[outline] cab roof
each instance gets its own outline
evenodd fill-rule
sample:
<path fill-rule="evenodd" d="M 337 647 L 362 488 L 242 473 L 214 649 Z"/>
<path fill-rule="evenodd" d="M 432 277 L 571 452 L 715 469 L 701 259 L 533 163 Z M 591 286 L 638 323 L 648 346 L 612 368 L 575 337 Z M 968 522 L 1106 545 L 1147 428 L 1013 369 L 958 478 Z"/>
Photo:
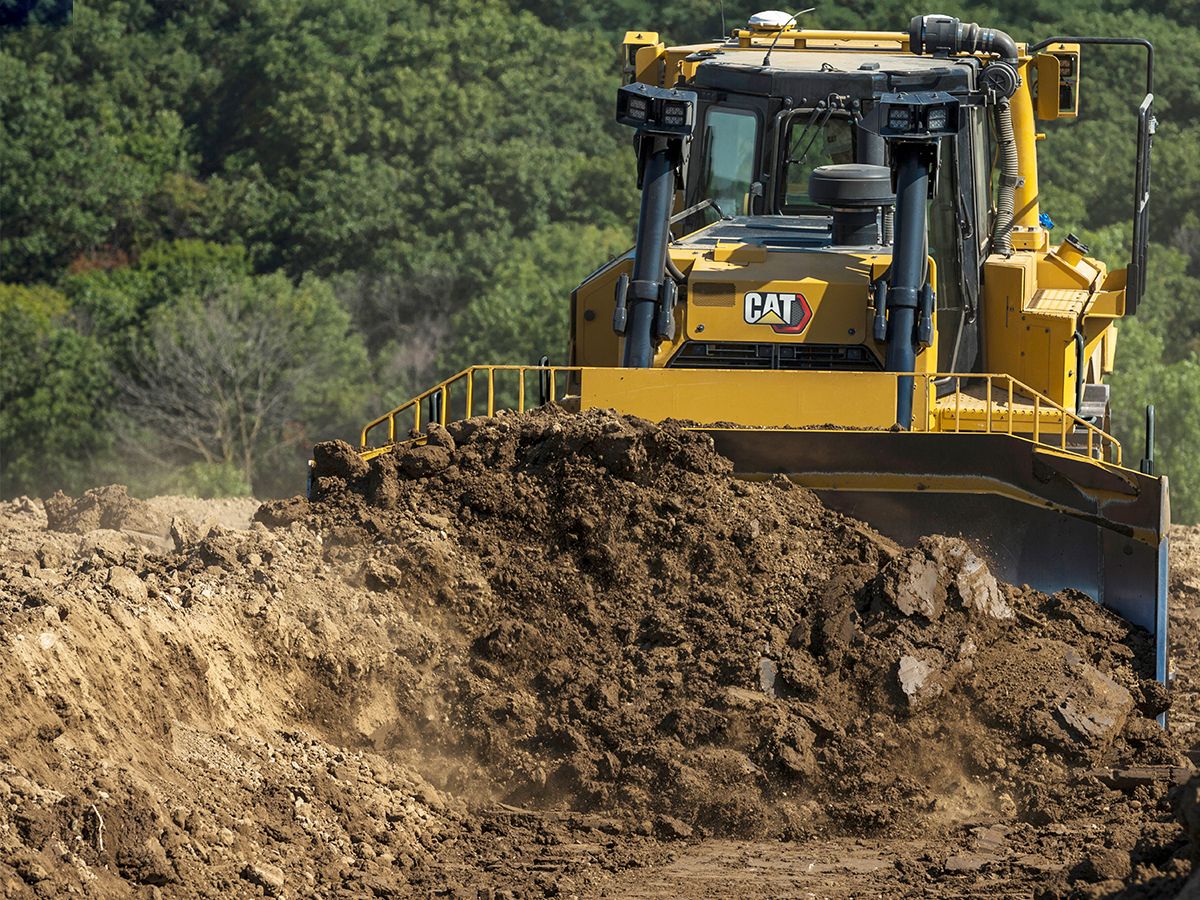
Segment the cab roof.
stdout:
<path fill-rule="evenodd" d="M 762 66 L 765 50 L 757 46 L 753 48 L 703 49 L 704 58 L 689 84 L 720 91 L 795 98 L 827 94 L 832 86 L 852 97 L 865 99 L 890 91 L 936 90 L 960 92 L 973 90 L 980 62 L 972 57 L 948 59 L 897 52 L 862 50 L 776 50 L 771 53 L 768 67 Z"/>

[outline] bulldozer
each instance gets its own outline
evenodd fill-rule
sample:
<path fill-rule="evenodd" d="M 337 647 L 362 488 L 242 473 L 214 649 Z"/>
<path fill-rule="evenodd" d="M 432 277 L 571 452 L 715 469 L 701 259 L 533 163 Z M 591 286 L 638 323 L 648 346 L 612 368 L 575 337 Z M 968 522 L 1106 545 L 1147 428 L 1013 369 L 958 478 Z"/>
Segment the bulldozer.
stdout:
<path fill-rule="evenodd" d="M 1137 460 L 1111 433 L 1108 376 L 1113 370 L 1120 318 L 1135 314 L 1145 290 L 1153 110 L 1153 46 L 1137 38 L 1060 36 L 1023 44 L 1003 32 L 943 15 L 918 15 L 904 32 L 832 31 L 801 28 L 801 16 L 767 10 L 717 41 L 670 47 L 654 32 L 629 32 L 622 43 L 616 120 L 631 131 L 641 201 L 634 247 L 591 273 L 570 296 L 569 359 L 565 365 L 473 366 L 366 424 L 360 450 L 368 458 L 420 437 L 423 423 L 557 401 L 578 409 L 607 408 L 653 420 L 677 419 L 708 433 L 742 478 L 786 477 L 904 545 L 933 532 L 963 536 L 985 557 L 998 577 L 1044 591 L 1079 589 L 1154 636 L 1156 678 L 1167 682 L 1167 479 L 1154 472 L 1152 410 L 1148 410 L 1147 442 Z M 1039 123 L 1077 117 L 1081 107 L 1081 56 L 1114 44 L 1146 52 L 1146 95 L 1130 118 L 1132 249 L 1126 266 L 1110 268 L 1072 234 L 1057 240 L 1039 202 Z"/>

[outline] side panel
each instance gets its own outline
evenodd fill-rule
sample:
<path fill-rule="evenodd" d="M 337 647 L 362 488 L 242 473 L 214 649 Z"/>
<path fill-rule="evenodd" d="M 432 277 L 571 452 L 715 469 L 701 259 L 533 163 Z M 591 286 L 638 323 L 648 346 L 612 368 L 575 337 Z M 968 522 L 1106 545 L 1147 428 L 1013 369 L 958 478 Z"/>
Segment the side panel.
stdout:
<path fill-rule="evenodd" d="M 571 350 L 569 364 L 581 366 L 619 366 L 621 359 L 621 339 L 613 332 L 614 293 L 617 280 L 621 274 L 629 274 L 632 269 L 632 251 L 613 261 L 580 284 L 572 295 L 570 341 Z"/>
<path fill-rule="evenodd" d="M 582 372 L 580 391 L 581 408 L 615 408 L 624 413 L 654 420 L 672 418 L 704 423 L 733 421 L 752 427 L 810 427 L 836 423 L 842 427 L 887 429 L 895 423 L 897 378 L 887 373 L 807 371 L 668 369 L 607 369 Z M 914 413 L 928 417 L 928 406 L 922 406 L 918 391 Z"/>

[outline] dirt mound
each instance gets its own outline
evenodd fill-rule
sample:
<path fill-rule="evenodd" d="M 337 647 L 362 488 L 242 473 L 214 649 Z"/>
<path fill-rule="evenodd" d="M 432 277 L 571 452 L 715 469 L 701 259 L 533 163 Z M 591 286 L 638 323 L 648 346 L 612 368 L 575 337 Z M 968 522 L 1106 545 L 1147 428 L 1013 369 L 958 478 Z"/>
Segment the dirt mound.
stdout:
<path fill-rule="evenodd" d="M 365 462 L 344 443 L 317 447 L 316 499 L 265 503 L 251 529 L 233 530 L 176 514 L 166 550 L 104 528 L 79 534 L 46 531 L 36 503 L 0 509 L 9 528 L 0 538 L 0 703 L 13 714 L 0 720 L 0 887 L 48 895 L 155 887 L 172 896 L 395 894 L 504 889 L 534 895 L 632 889 L 622 874 L 709 836 L 895 841 L 908 848 L 871 883 L 894 893 L 940 884 L 1080 897 L 1106 883 L 1165 884 L 1188 870 L 1167 794 L 1185 760 L 1154 720 L 1166 699 L 1148 675 L 1148 637 L 1071 591 L 1048 596 L 998 583 L 968 545 L 937 535 L 902 549 L 785 481 L 738 482 L 705 435 L 597 412 L 574 416 L 552 409 L 432 428 L 427 444 Z M 125 502 L 113 491 L 89 501 L 54 501 L 56 523 L 99 522 Z M 794 893 L 796 874 L 780 888 L 726 885 L 732 893 Z"/>
<path fill-rule="evenodd" d="M 322 445 L 317 454 L 318 505 L 269 504 L 260 515 L 276 521 L 295 514 L 345 548 L 334 552 L 360 565 L 364 587 L 415 612 L 440 639 L 413 662 L 410 695 L 438 706 L 408 737 L 453 758 L 474 758 L 494 793 L 512 802 L 669 817 L 665 829 L 685 833 L 806 835 L 836 827 L 854 830 L 923 827 L 922 820 L 1009 810 L 1028 818 L 1059 820 L 1079 798 L 1070 767 L 1179 762 L 1177 753 L 1150 719 L 1165 707 L 1163 693 L 1147 678 L 1148 639 L 1080 595 L 1045 596 L 996 584 L 983 562 L 958 540 L 932 537 L 906 552 L 781 479 L 763 485 L 738 482 L 703 434 L 596 413 L 575 417 L 549 411 L 520 418 L 467 421 L 432 435 L 429 444 L 364 464 L 347 445 Z"/>

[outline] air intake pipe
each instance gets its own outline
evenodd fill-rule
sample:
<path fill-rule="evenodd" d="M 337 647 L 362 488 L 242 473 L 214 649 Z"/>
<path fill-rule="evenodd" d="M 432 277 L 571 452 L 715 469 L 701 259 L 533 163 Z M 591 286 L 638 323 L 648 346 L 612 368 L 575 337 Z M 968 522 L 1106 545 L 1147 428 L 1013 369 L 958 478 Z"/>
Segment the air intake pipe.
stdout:
<path fill-rule="evenodd" d="M 995 55 L 1005 62 L 1015 67 L 1018 61 L 1017 45 L 1013 38 L 1004 32 L 970 23 L 965 23 L 957 18 L 945 15 L 925 15 L 915 17 L 911 20 L 909 29 L 910 49 L 914 53 L 946 56 L 959 53 L 989 53 Z"/>
<path fill-rule="evenodd" d="M 1005 32 L 968 23 L 947 15 L 926 15 L 912 18 L 909 29 L 910 50 L 915 53 L 942 56 L 979 53 L 996 55 L 999 59 L 986 67 L 980 77 L 981 87 L 993 94 L 1000 165 L 1000 176 L 997 197 L 997 212 L 992 235 L 992 251 L 1009 257 L 1012 253 L 1012 232 L 1015 216 L 1015 191 L 1022 181 L 1009 101 L 1020 84 L 1018 69 L 1018 52 L 1015 40 Z"/>

